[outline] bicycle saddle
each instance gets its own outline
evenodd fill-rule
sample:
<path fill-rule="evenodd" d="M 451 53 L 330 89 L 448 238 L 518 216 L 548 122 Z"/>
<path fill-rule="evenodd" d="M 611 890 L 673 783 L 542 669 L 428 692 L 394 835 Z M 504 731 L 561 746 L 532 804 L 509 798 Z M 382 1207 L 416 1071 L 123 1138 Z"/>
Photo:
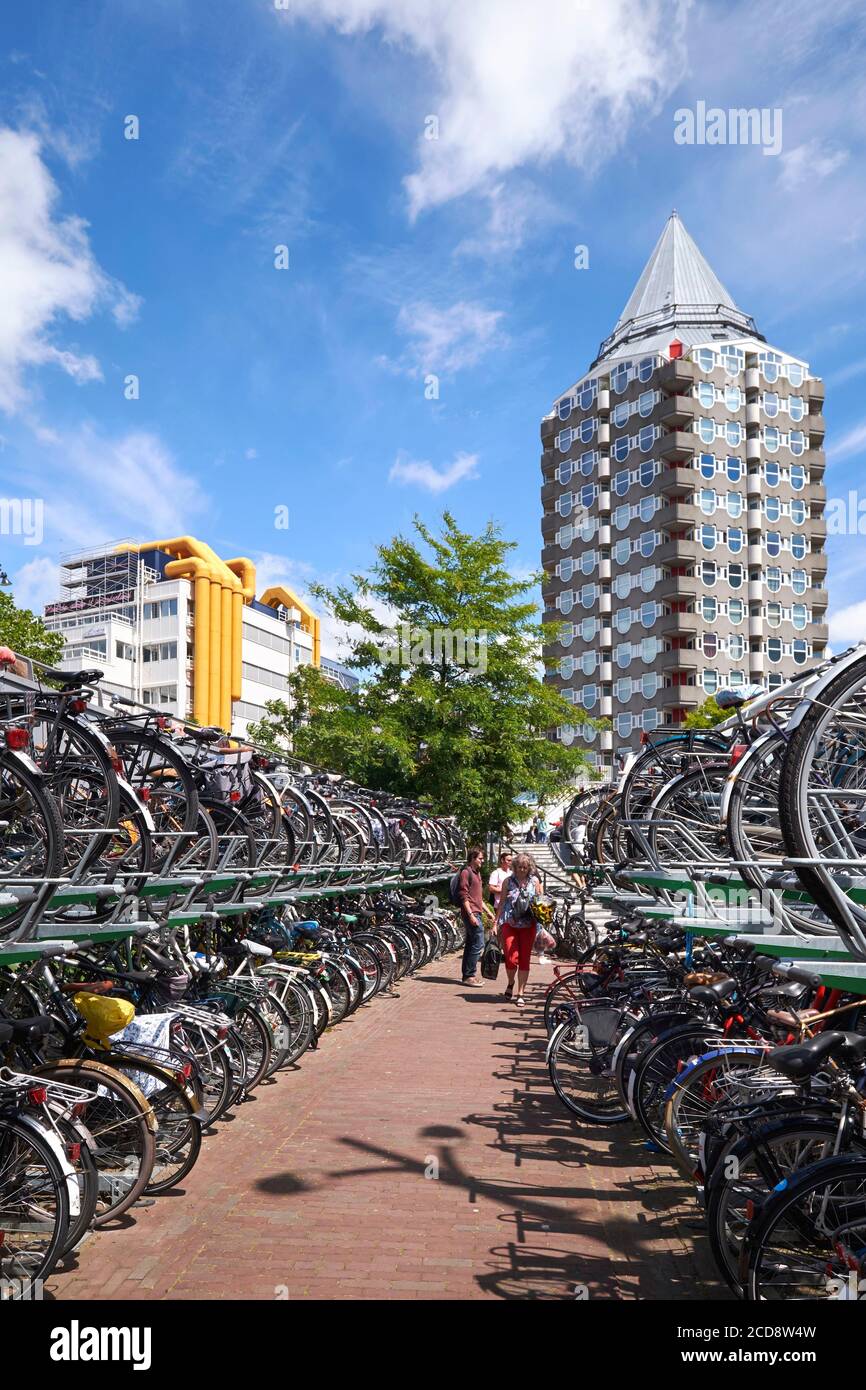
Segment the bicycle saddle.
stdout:
<path fill-rule="evenodd" d="M 53 1022 L 47 1015 L 37 1015 L 20 1019 L 5 1019 L 0 1022 L 0 1028 L 9 1030 L 7 1040 L 23 1041 L 32 1040 L 43 1036 L 50 1031 Z"/>
<path fill-rule="evenodd" d="M 692 988 L 688 991 L 690 998 L 697 1002 L 713 1007 L 717 1007 L 738 989 L 738 981 L 729 977 L 725 977 L 710 985 L 699 985 Z"/>
<path fill-rule="evenodd" d="M 717 704 L 720 709 L 737 709 L 747 702 L 745 696 L 733 690 L 725 690 L 718 693 L 715 698 Z"/>
<path fill-rule="evenodd" d="M 223 731 L 214 727 L 201 727 L 189 726 L 186 731 L 191 737 L 203 742 L 216 742 L 224 737 Z"/>
<path fill-rule="evenodd" d="M 819 1035 L 804 1042 L 774 1049 L 770 1055 L 770 1061 L 772 1066 L 794 1081 L 803 1080 L 815 1074 L 832 1054 L 843 1055 L 850 1045 L 848 1040 L 853 1038 L 858 1043 L 866 1044 L 866 1040 L 858 1035 L 832 1031 Z"/>
<path fill-rule="evenodd" d="M 45 678 L 59 682 L 64 690 L 76 689 L 83 685 L 98 683 L 104 677 L 104 672 L 96 669 L 85 669 L 74 672 L 47 667 L 42 673 Z"/>

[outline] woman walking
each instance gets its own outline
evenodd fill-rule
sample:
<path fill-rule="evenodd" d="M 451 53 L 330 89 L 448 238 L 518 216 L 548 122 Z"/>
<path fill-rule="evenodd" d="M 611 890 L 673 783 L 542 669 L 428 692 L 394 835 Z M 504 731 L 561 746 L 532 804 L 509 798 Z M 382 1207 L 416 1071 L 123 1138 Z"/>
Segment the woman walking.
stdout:
<path fill-rule="evenodd" d="M 507 999 L 513 998 L 516 975 L 517 987 L 516 1004 L 521 1007 L 525 1005 L 524 994 L 529 972 L 532 948 L 536 933 L 536 923 L 532 913 L 533 903 L 542 893 L 540 880 L 534 874 L 534 867 L 528 855 L 519 852 L 513 859 L 511 874 L 503 883 L 498 902 L 496 921 L 504 954 L 508 983 L 503 996 Z"/>

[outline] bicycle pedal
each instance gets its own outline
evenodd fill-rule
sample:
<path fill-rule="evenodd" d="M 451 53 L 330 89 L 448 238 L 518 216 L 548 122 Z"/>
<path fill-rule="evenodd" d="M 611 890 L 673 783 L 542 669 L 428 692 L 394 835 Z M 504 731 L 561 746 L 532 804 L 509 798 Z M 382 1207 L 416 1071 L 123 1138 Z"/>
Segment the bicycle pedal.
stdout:
<path fill-rule="evenodd" d="M 643 1148 L 648 1152 L 658 1154 L 662 1154 L 663 1152 L 662 1148 L 654 1141 L 648 1140 L 644 1142 Z"/>

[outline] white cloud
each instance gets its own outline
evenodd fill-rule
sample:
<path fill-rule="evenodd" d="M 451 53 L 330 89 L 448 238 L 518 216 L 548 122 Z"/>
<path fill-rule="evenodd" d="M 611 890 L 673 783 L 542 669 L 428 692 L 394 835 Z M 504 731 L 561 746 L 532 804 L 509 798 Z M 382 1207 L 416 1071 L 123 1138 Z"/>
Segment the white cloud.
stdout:
<path fill-rule="evenodd" d="M 414 460 L 401 453 L 390 470 L 389 481 L 395 481 L 404 484 L 415 484 L 435 494 L 445 491 L 464 479 L 470 479 L 478 476 L 478 455 L 460 452 L 450 466 L 442 470 L 437 469 L 428 461 Z"/>
<path fill-rule="evenodd" d="M 829 636 L 834 648 L 838 650 L 858 642 L 866 642 L 866 600 L 861 600 L 837 611 L 831 612 L 829 622 Z"/>
<path fill-rule="evenodd" d="M 827 450 L 827 458 L 836 461 L 843 458 L 858 454 L 866 447 L 866 422 L 862 422 L 849 430 Z"/>
<path fill-rule="evenodd" d="M 89 425 L 63 433 L 40 431 L 40 447 L 18 470 L 15 481 L 19 494 L 42 498 L 44 505 L 45 547 L 58 551 L 80 549 L 127 537 L 144 540 L 186 533 L 208 508 L 208 497 L 196 480 L 182 470 L 159 437 L 146 431 L 134 431 L 118 436 L 106 436 Z"/>
<path fill-rule="evenodd" d="M 794 190 L 807 180 L 814 181 L 827 177 L 845 164 L 849 156 L 847 150 L 841 149 L 834 150 L 816 137 L 780 155 L 780 164 L 779 185 L 786 192 Z"/>
<path fill-rule="evenodd" d="M 550 0 L 537 7 L 520 0 L 309 0 L 288 0 L 286 17 L 332 25 L 345 34 L 364 34 L 378 28 L 386 42 L 407 48 L 428 64 L 429 97 L 418 75 L 429 109 L 439 120 L 438 139 L 428 139 L 419 131 L 417 169 L 404 180 L 412 216 L 466 193 L 484 191 L 512 170 L 561 157 L 580 168 L 593 168 L 624 143 L 635 120 L 651 111 L 676 84 L 682 70 L 681 20 L 688 6 L 675 0 Z"/>
<path fill-rule="evenodd" d="M 396 363 L 380 357 L 380 364 L 415 377 L 431 372 L 448 375 L 475 365 L 492 349 L 503 344 L 506 338 L 499 328 L 504 313 L 462 300 L 446 308 L 440 308 L 426 301 L 416 301 L 401 307 L 397 321 L 398 329 L 409 339 L 410 345 L 407 354 Z"/>
<path fill-rule="evenodd" d="M 139 299 L 105 273 L 92 255 L 85 223 L 78 217 L 57 214 L 58 190 L 41 156 L 39 139 L 33 134 L 0 129 L 0 304 L 0 408 L 10 413 L 20 409 L 27 396 L 25 377 L 28 367 L 55 364 L 80 384 L 102 377 L 97 359 L 69 345 L 59 346 L 53 336 L 59 319 L 82 322 L 107 305 L 121 327 L 132 321 L 138 311 Z"/>
<path fill-rule="evenodd" d="M 12 591 L 17 605 L 28 609 L 40 615 L 46 603 L 56 601 L 60 595 L 59 567 L 56 561 L 45 557 L 38 557 L 26 563 L 12 575 Z"/>

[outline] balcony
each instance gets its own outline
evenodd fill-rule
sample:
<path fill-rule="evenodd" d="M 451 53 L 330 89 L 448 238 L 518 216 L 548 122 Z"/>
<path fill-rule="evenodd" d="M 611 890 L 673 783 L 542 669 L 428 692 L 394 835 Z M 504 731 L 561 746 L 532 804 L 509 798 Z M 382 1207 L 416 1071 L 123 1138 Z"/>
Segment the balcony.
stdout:
<path fill-rule="evenodd" d="M 826 466 L 826 457 L 824 449 L 810 449 L 807 460 L 810 476 L 813 481 L 818 481 L 823 478 Z"/>
<path fill-rule="evenodd" d="M 601 615 L 609 615 L 611 612 L 611 595 L 602 593 L 599 597 L 598 604 L 598 610 Z"/>
<path fill-rule="evenodd" d="M 610 427 L 608 421 L 599 421 L 597 429 L 597 442 L 600 447 L 609 445 L 610 437 Z"/>
<path fill-rule="evenodd" d="M 817 407 L 818 409 L 822 408 L 825 397 L 825 388 L 823 380 L 816 378 L 809 378 L 805 384 L 805 393 L 810 404 L 810 410 Z"/>
<path fill-rule="evenodd" d="M 679 599 L 694 599 L 701 590 L 701 583 L 697 575 L 668 575 L 663 578 L 653 591 L 654 597 L 668 602 Z"/>
<path fill-rule="evenodd" d="M 682 395 L 675 395 L 662 400 L 658 417 L 660 422 L 669 429 L 675 429 L 689 424 L 694 420 L 696 411 L 696 404 L 693 398 Z"/>
<path fill-rule="evenodd" d="M 762 602 L 764 597 L 764 586 L 762 580 L 749 580 L 747 587 L 747 596 L 749 602 Z"/>
<path fill-rule="evenodd" d="M 702 693 L 696 685 L 677 685 L 663 688 L 660 693 L 660 703 L 663 708 L 694 708 L 702 701 Z"/>
<path fill-rule="evenodd" d="M 660 494 L 667 496 L 686 491 L 692 490 L 695 484 L 695 472 L 689 463 L 684 464 L 670 464 L 660 474 L 655 487 Z"/>
<path fill-rule="evenodd" d="M 611 509 L 611 496 L 609 491 L 605 490 L 599 492 L 597 501 L 598 511 L 601 513 L 610 513 Z"/>
<path fill-rule="evenodd" d="M 599 526 L 597 534 L 598 545 L 602 547 L 611 545 L 611 529 L 609 524 L 603 524 Z"/>
<path fill-rule="evenodd" d="M 597 477 L 600 484 L 610 481 L 610 459 L 609 455 L 605 454 L 600 456 L 597 471 Z"/>
<path fill-rule="evenodd" d="M 699 510 L 695 502 L 691 499 L 671 502 L 660 511 L 659 518 L 662 525 L 666 527 L 678 526 L 683 527 L 692 527 L 697 524 L 700 518 Z"/>
<path fill-rule="evenodd" d="M 657 372 L 656 377 L 659 389 L 666 394 L 679 394 L 693 386 L 698 377 L 697 367 L 695 363 L 684 358 L 671 360 Z"/>
<path fill-rule="evenodd" d="M 808 557 L 808 562 L 813 580 L 817 578 L 822 579 L 826 576 L 828 567 L 828 561 L 826 556 L 823 551 L 814 551 Z"/>
<path fill-rule="evenodd" d="M 756 507 L 749 507 L 747 511 L 747 529 L 750 531 L 762 531 L 763 525 L 763 517 L 760 508 Z"/>
<path fill-rule="evenodd" d="M 760 461 L 761 457 L 761 441 L 758 437 L 747 438 L 745 449 L 747 463 L 755 463 Z"/>
<path fill-rule="evenodd" d="M 607 650 L 612 648 L 612 630 L 610 626 L 602 626 L 600 632 L 599 645 L 601 649 Z"/>
<path fill-rule="evenodd" d="M 751 639 L 762 639 L 764 632 L 764 618 L 757 616 L 750 616 L 748 620 L 748 634 Z"/>
<path fill-rule="evenodd" d="M 821 509 L 826 503 L 827 496 L 824 482 L 810 481 L 807 487 L 807 497 L 811 508 Z"/>
<path fill-rule="evenodd" d="M 544 445 L 549 447 L 559 430 L 560 424 L 557 413 L 544 418 L 541 423 L 541 438 Z"/>
<path fill-rule="evenodd" d="M 809 601 L 812 607 L 813 613 L 824 613 L 828 606 L 828 590 L 822 586 L 817 586 L 810 589 L 808 595 Z"/>
<path fill-rule="evenodd" d="M 572 518 L 563 516 L 552 509 L 545 513 L 541 521 L 541 529 L 543 538 L 547 543 L 551 543 L 553 538 L 558 530 L 569 522 Z"/>
<path fill-rule="evenodd" d="M 660 620 L 659 631 L 663 637 L 692 636 L 705 626 L 699 614 L 693 611 L 681 611 L 667 614 Z M 668 653 L 665 655 L 680 654 L 678 653 Z"/>
<path fill-rule="evenodd" d="M 611 696 L 602 696 L 600 703 L 601 708 L 600 712 L 602 717 L 610 718 L 613 714 L 613 701 Z"/>
<path fill-rule="evenodd" d="M 700 655 L 695 649 L 678 649 L 664 652 L 659 659 L 661 670 L 667 673 L 674 671 L 696 671 L 700 663 Z"/>
<path fill-rule="evenodd" d="M 760 369 L 756 367 L 747 367 L 744 374 L 744 382 L 746 391 L 752 391 L 761 389 L 761 378 Z"/>
<path fill-rule="evenodd" d="M 665 459 L 679 462 L 690 458 L 694 456 L 697 437 L 693 434 L 682 430 L 674 430 L 662 436 L 660 441 L 659 456 Z"/>
<path fill-rule="evenodd" d="M 813 644 L 822 646 L 826 644 L 829 639 L 829 628 L 827 624 L 821 623 L 813 623 L 809 630 L 811 639 Z"/>
<path fill-rule="evenodd" d="M 747 402 L 745 409 L 746 426 L 759 426 L 761 422 L 761 408 L 759 403 L 755 402 Z"/>
<path fill-rule="evenodd" d="M 613 669 L 611 661 L 602 661 L 600 668 L 600 680 L 603 684 L 611 682 L 613 678 Z"/>
<path fill-rule="evenodd" d="M 827 532 L 827 523 L 825 517 L 811 517 L 807 519 L 806 529 L 812 542 L 819 541 L 822 543 L 826 540 Z"/>
<path fill-rule="evenodd" d="M 765 670 L 765 658 L 763 652 L 749 652 L 749 666 L 750 674 L 754 677 L 758 677 L 762 676 Z"/>
<path fill-rule="evenodd" d="M 749 494 L 760 494 L 762 487 L 762 481 L 759 471 L 747 473 L 747 490 Z"/>
<path fill-rule="evenodd" d="M 807 416 L 805 422 L 807 426 L 810 444 L 810 447 L 817 448 L 823 443 L 825 432 L 825 417 L 821 413 Z"/>
<path fill-rule="evenodd" d="M 667 540 L 657 548 L 652 557 L 654 563 L 665 566 L 694 564 L 704 554 L 698 542 L 690 539 L 679 538 Z"/>
<path fill-rule="evenodd" d="M 610 580 L 611 576 L 611 563 L 610 559 L 602 559 L 599 563 L 599 577 L 601 581 Z"/>
<path fill-rule="evenodd" d="M 541 502 L 544 509 L 553 502 L 562 490 L 563 485 L 553 479 L 544 484 L 541 489 Z"/>
<path fill-rule="evenodd" d="M 763 549 L 761 544 L 749 544 L 747 548 L 747 562 L 750 567 L 760 567 L 763 563 Z"/>
<path fill-rule="evenodd" d="M 596 409 L 599 414 L 608 414 L 610 410 L 610 392 L 608 388 L 602 388 L 597 391 Z"/>

